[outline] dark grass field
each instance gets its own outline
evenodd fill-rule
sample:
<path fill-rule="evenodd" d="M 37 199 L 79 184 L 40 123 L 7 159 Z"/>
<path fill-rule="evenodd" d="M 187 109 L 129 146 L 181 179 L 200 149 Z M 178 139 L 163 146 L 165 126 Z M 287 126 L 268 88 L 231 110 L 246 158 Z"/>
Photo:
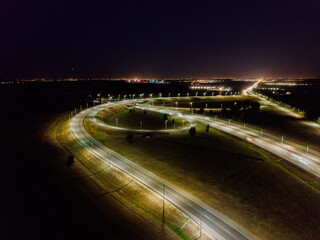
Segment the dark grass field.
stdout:
<path fill-rule="evenodd" d="M 142 121 L 142 129 L 152 130 L 156 130 L 165 129 L 165 123 L 163 119 L 163 114 L 158 113 L 149 111 L 145 111 L 138 109 L 129 109 L 122 106 L 117 106 L 102 111 L 98 113 L 98 118 L 104 122 L 109 125 L 116 126 L 116 119 L 118 119 L 118 126 L 129 129 L 140 129 L 140 121 Z M 184 126 L 188 126 L 189 125 L 187 121 L 181 120 L 168 115 L 167 116 L 167 129 L 180 128 Z M 173 118 L 174 120 L 175 123 L 173 125 Z"/>

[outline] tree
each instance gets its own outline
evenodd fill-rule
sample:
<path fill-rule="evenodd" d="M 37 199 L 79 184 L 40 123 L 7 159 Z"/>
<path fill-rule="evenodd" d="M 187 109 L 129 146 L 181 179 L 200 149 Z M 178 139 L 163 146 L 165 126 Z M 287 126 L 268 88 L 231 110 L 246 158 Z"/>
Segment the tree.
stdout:
<path fill-rule="evenodd" d="M 191 137 L 195 137 L 196 133 L 196 128 L 195 127 L 191 127 L 189 131 L 190 138 Z"/>
<path fill-rule="evenodd" d="M 258 113 L 260 110 L 260 103 L 258 102 L 252 102 L 252 109 L 253 113 Z"/>
<path fill-rule="evenodd" d="M 70 167 L 74 162 L 74 156 L 71 154 L 70 154 L 67 159 L 67 166 Z"/>
<path fill-rule="evenodd" d="M 147 111 L 144 110 L 144 114 L 147 115 Z"/>
<path fill-rule="evenodd" d="M 206 126 L 206 131 L 208 134 L 209 130 L 210 127 L 208 123 Z"/>
<path fill-rule="evenodd" d="M 167 114 L 165 114 L 164 113 L 163 118 L 164 121 L 168 120 L 168 118 Z"/>
<path fill-rule="evenodd" d="M 128 133 L 127 137 L 126 138 L 129 144 L 132 144 L 133 142 L 133 133 Z"/>
<path fill-rule="evenodd" d="M 172 120 L 172 124 L 173 126 L 175 122 L 175 118 L 173 118 Z"/>

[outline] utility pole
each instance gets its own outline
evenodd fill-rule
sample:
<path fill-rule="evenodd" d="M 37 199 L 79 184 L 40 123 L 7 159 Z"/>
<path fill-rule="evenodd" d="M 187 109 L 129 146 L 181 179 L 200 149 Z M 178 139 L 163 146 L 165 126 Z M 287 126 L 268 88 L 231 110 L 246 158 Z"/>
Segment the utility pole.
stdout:
<path fill-rule="evenodd" d="M 283 144 L 284 140 L 284 136 L 281 137 L 281 141 Z"/>
<path fill-rule="evenodd" d="M 116 118 L 116 127 L 118 127 L 118 118 Z"/>
<path fill-rule="evenodd" d="M 229 120 L 229 125 L 231 125 L 231 120 L 229 118 L 228 122 Z"/>
<path fill-rule="evenodd" d="M 142 129 L 142 121 L 140 121 L 140 129 Z"/>
<path fill-rule="evenodd" d="M 165 120 L 165 129 L 167 129 L 167 120 Z"/>
<path fill-rule="evenodd" d="M 306 152 L 309 153 L 309 146 L 306 147 Z"/>
<path fill-rule="evenodd" d="M 261 132 L 261 138 L 263 135 L 263 129 L 261 129 L 260 134 Z"/>

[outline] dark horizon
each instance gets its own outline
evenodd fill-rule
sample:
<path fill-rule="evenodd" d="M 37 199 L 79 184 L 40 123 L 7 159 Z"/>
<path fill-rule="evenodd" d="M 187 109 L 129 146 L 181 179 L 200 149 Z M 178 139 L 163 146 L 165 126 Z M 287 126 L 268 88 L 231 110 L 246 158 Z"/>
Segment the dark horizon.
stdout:
<path fill-rule="evenodd" d="M 85 1 L 54 1 L 49 3 L 36 0 L 29 1 L 5 0 L 0 3 L 0 20 L 2 42 L 0 79 L 52 77 L 57 78 L 84 78 L 91 77 L 120 78 L 124 77 L 153 78 L 179 78 L 238 77 L 294 77 L 319 78 L 320 35 L 318 14 L 320 7 L 319 1 L 241 1 L 206 1 L 202 2 L 186 1 L 163 1 L 159 2 L 141 1 L 102 2 L 94 1 L 89 4 Z"/>

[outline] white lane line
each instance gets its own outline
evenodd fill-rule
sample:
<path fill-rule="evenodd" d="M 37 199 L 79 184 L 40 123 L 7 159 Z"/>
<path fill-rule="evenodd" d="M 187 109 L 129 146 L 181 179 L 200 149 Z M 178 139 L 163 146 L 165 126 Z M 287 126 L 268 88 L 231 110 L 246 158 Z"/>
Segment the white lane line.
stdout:
<path fill-rule="evenodd" d="M 183 225 L 180 229 L 183 229 L 185 226 L 191 219 L 189 218 Z"/>

